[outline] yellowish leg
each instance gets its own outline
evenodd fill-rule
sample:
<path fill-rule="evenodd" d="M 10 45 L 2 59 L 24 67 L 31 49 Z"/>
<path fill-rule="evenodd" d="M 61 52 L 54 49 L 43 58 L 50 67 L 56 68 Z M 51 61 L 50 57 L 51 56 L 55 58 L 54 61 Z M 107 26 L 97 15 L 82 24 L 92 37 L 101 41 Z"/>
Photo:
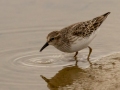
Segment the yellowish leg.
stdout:
<path fill-rule="evenodd" d="M 90 64 L 91 66 L 92 64 L 89 59 L 90 56 L 92 52 L 92 48 L 89 46 L 88 45 L 89 51 L 89 53 L 87 59 Z"/>
<path fill-rule="evenodd" d="M 74 56 L 75 60 L 78 61 L 77 58 L 77 56 L 78 52 L 76 52 Z"/>

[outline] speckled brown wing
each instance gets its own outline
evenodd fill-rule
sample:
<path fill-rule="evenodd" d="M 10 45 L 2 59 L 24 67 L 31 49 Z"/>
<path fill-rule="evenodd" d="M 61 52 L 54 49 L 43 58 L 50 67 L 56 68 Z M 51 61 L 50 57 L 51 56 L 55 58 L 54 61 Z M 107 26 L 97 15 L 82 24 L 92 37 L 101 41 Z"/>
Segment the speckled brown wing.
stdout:
<path fill-rule="evenodd" d="M 91 20 L 85 21 L 86 22 L 81 22 L 74 24 L 71 28 L 71 33 L 73 36 L 77 36 L 81 37 L 85 38 L 83 37 L 88 37 L 95 31 L 96 31 L 106 18 L 110 13 L 109 11 L 108 13 L 106 13 L 102 15 Z"/>

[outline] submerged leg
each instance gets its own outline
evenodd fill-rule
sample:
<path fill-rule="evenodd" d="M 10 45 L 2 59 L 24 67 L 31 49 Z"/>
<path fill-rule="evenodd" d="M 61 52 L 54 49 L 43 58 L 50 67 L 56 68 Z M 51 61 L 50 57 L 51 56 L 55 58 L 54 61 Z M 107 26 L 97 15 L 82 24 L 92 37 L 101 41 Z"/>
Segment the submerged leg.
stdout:
<path fill-rule="evenodd" d="M 91 66 L 92 64 L 89 59 L 90 56 L 92 52 L 92 48 L 89 46 L 88 45 L 89 51 L 89 53 L 87 59 L 90 64 Z"/>
<path fill-rule="evenodd" d="M 78 61 L 76 57 L 75 61 L 76 59 L 75 66 L 79 66 L 77 65 L 78 63 Z"/>
<path fill-rule="evenodd" d="M 77 62 L 77 56 L 78 52 L 76 52 L 74 56 L 74 57 Z"/>

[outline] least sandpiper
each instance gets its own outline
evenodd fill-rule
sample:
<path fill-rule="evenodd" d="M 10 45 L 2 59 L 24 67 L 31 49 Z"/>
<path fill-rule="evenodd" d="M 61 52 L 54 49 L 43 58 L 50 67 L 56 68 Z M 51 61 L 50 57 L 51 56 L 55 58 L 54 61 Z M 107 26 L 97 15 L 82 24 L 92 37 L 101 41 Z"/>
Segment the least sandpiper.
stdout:
<path fill-rule="evenodd" d="M 58 31 L 54 31 L 49 33 L 47 37 L 47 41 L 44 46 L 40 49 L 40 52 L 49 45 L 52 45 L 59 50 L 63 52 L 72 53 L 72 52 L 76 52 L 74 56 L 75 58 L 77 55 L 79 50 L 81 50 L 88 47 L 89 49 L 89 53 L 87 59 L 90 63 L 89 58 L 91 54 L 92 50 L 93 49 L 89 46 L 88 46 L 90 43 L 94 38 L 99 30 L 99 28 L 100 26 L 110 13 L 111 12 L 108 12 L 104 14 L 100 16 L 99 16 L 87 21 L 81 22 L 76 23 L 62 29 Z"/>

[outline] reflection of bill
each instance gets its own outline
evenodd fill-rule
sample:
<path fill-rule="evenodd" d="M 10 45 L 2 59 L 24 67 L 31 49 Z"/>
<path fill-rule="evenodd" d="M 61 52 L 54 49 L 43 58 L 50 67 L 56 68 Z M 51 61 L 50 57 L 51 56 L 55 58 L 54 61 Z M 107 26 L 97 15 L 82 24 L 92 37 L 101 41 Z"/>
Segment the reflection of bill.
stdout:
<path fill-rule="evenodd" d="M 62 89 L 66 90 L 67 89 L 67 86 L 72 85 L 74 82 L 75 81 L 78 79 L 82 79 L 86 77 L 86 74 L 88 77 L 88 74 L 82 69 L 77 66 L 77 64 L 74 66 L 68 66 L 59 71 L 58 72 L 57 74 L 50 79 L 48 79 L 42 75 L 40 75 L 45 81 L 48 85 L 48 88 L 51 90 L 60 90 L 58 89 L 62 90 L 60 89 L 64 90 Z M 66 89 L 64 89 L 65 87 Z"/>

